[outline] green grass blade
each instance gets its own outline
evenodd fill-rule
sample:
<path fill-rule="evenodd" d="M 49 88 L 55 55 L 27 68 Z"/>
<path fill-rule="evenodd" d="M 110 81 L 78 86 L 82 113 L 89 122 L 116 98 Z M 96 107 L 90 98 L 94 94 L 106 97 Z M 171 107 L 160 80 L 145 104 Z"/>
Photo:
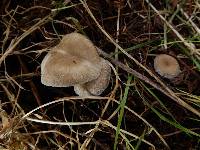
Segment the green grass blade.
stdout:
<path fill-rule="evenodd" d="M 188 134 L 194 135 L 198 137 L 200 137 L 200 135 L 190 130 L 185 127 L 182 126 L 182 125 L 175 123 L 177 122 L 172 121 L 169 119 L 168 119 L 158 111 L 152 107 L 151 106 L 152 111 L 162 120 L 170 124 L 184 132 Z"/>
<path fill-rule="evenodd" d="M 118 139 L 120 131 L 121 124 L 124 113 L 124 107 L 126 103 L 127 98 L 129 90 L 130 87 L 128 86 L 126 86 L 124 94 L 122 99 L 121 102 L 120 107 L 121 105 L 120 112 L 118 119 L 117 128 L 115 136 L 114 150 L 116 150 L 117 149 Z M 129 85 L 132 79 L 132 76 L 128 76 L 127 85 Z"/>
<path fill-rule="evenodd" d="M 200 137 L 200 134 L 194 132 L 190 130 L 185 127 L 184 127 L 175 121 L 170 119 L 169 119 L 160 113 L 157 109 L 153 108 L 153 106 L 148 103 L 145 99 L 140 93 L 137 89 L 136 90 L 140 96 L 144 101 L 146 105 L 150 108 L 151 108 L 152 111 L 162 120 L 170 124 L 184 132 L 189 135 L 193 135 L 199 137 Z"/>

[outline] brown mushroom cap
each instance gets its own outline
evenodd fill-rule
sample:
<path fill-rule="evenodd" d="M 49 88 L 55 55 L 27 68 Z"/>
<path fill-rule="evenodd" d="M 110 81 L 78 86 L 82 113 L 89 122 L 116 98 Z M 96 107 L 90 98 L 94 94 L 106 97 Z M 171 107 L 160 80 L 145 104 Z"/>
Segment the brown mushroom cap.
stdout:
<path fill-rule="evenodd" d="M 78 33 L 72 33 L 64 36 L 60 43 L 56 46 L 46 55 L 41 64 L 41 81 L 44 85 L 56 87 L 65 87 L 72 86 L 76 84 L 82 84 L 88 82 L 97 78 L 100 74 L 101 68 L 99 64 L 100 62 L 100 58 L 95 47 L 89 39 L 88 39 L 84 36 Z"/>
<path fill-rule="evenodd" d="M 159 54 L 161 55 L 157 55 L 154 60 L 154 68 L 157 73 L 166 78 L 171 79 L 177 76 L 181 71 L 180 72 L 180 67 L 178 61 L 173 57 L 169 55 L 165 54 Z"/>
<path fill-rule="evenodd" d="M 74 86 L 74 90 L 76 93 L 77 94 L 81 96 L 98 95 L 100 95 L 107 87 L 109 83 L 110 79 L 111 72 L 111 68 L 108 61 L 102 58 L 101 59 L 101 72 L 98 78 L 96 79 L 86 83 L 82 85 L 76 85 Z"/>
<path fill-rule="evenodd" d="M 100 58 L 96 49 L 96 48 L 92 42 L 85 36 L 81 34 L 77 33 L 72 33 L 65 35 L 60 42 L 55 48 L 63 50 L 70 54 L 74 56 L 80 57 L 88 60 L 94 63 L 98 63 L 100 62 Z"/>

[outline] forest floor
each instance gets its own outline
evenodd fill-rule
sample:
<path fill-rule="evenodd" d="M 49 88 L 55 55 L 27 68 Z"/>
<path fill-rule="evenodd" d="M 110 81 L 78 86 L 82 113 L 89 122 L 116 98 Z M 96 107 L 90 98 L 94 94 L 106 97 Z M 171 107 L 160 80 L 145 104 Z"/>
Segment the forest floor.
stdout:
<path fill-rule="evenodd" d="M 21 150 L 32 149 L 36 150 L 55 149 L 63 150 L 68 149 L 76 150 L 80 149 L 115 150 L 147 150 L 152 149 L 163 150 L 200 150 L 200 4 L 198 0 L 169 1 L 145 0 L 140 1 L 136 0 L 50 0 L 1 0 L 0 5 L 0 43 L 1 47 L 0 62 L 0 149 L 6 150 Z M 40 65 L 44 57 L 51 48 L 58 44 L 62 36 L 74 32 L 78 32 L 88 37 L 102 51 L 100 55 L 109 61 L 113 65 L 113 69 L 109 86 L 100 96 L 82 97 L 76 95 L 72 87 L 59 88 L 46 86 L 41 84 Z M 154 58 L 159 54 L 168 54 L 177 59 L 180 66 L 181 72 L 178 76 L 172 79 L 168 79 L 161 76 L 154 70 Z"/>

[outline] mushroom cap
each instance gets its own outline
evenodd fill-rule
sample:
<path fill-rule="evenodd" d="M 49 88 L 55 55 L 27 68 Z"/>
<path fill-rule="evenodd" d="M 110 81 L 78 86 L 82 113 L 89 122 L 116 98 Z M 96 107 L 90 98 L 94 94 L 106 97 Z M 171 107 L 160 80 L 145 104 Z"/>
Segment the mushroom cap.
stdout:
<path fill-rule="evenodd" d="M 85 36 L 79 33 L 71 33 L 63 36 L 62 40 L 60 42 L 56 47 L 56 48 L 64 51 L 74 56 L 80 57 L 88 60 L 94 63 L 98 63 L 100 62 L 100 58 L 96 48 L 92 42 Z"/>
<path fill-rule="evenodd" d="M 82 35 L 77 33 L 70 33 L 72 34 L 65 35 L 59 44 L 53 48 L 49 52 L 45 57 L 43 60 L 41 64 L 41 80 L 42 84 L 49 86 L 58 87 L 65 87 L 72 86 L 76 84 L 84 84 L 82 83 L 88 82 L 97 78 L 100 74 L 101 68 L 99 64 L 100 64 L 100 58 L 95 47 L 89 39 Z"/>
<path fill-rule="evenodd" d="M 166 78 L 171 79 L 177 76 L 181 71 L 180 72 L 180 67 L 178 61 L 173 57 L 169 55 L 165 54 L 159 54 L 161 55 L 157 55 L 154 60 L 154 68 L 157 73 L 162 76 Z"/>
<path fill-rule="evenodd" d="M 74 90 L 76 93 L 77 94 L 81 96 L 98 95 L 100 95 L 107 87 L 109 83 L 110 79 L 111 72 L 111 68 L 108 61 L 102 58 L 101 59 L 101 72 L 97 79 L 93 80 L 82 85 L 76 85 L 74 86 Z"/>

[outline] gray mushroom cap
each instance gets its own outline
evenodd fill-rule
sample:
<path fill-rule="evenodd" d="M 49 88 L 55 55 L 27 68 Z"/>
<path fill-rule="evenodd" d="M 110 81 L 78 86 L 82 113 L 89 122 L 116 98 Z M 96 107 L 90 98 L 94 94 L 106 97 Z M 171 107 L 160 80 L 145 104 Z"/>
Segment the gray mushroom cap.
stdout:
<path fill-rule="evenodd" d="M 173 57 L 169 55 L 165 54 L 159 54 L 161 55 L 157 55 L 154 60 L 154 68 L 157 73 L 163 77 L 170 79 L 174 78 L 179 75 L 180 71 L 181 72 L 179 64 L 177 60 Z"/>
<path fill-rule="evenodd" d="M 46 55 L 41 64 L 41 80 L 42 84 L 49 86 L 56 87 L 65 87 L 72 86 L 76 84 L 83 84 L 87 82 L 91 81 L 95 79 L 99 76 L 101 71 L 100 60 L 101 60 L 99 56 L 95 47 L 91 41 L 84 36 L 78 33 L 72 33 L 64 36 L 59 44 L 50 50 L 48 54 Z"/>
<path fill-rule="evenodd" d="M 101 59 L 101 72 L 97 79 L 95 79 L 91 81 L 81 85 L 82 84 L 76 85 L 74 86 L 74 90 L 76 93 L 77 94 L 81 96 L 98 95 L 100 95 L 107 87 L 109 83 L 110 79 L 111 72 L 111 68 L 108 61 L 102 58 Z"/>

